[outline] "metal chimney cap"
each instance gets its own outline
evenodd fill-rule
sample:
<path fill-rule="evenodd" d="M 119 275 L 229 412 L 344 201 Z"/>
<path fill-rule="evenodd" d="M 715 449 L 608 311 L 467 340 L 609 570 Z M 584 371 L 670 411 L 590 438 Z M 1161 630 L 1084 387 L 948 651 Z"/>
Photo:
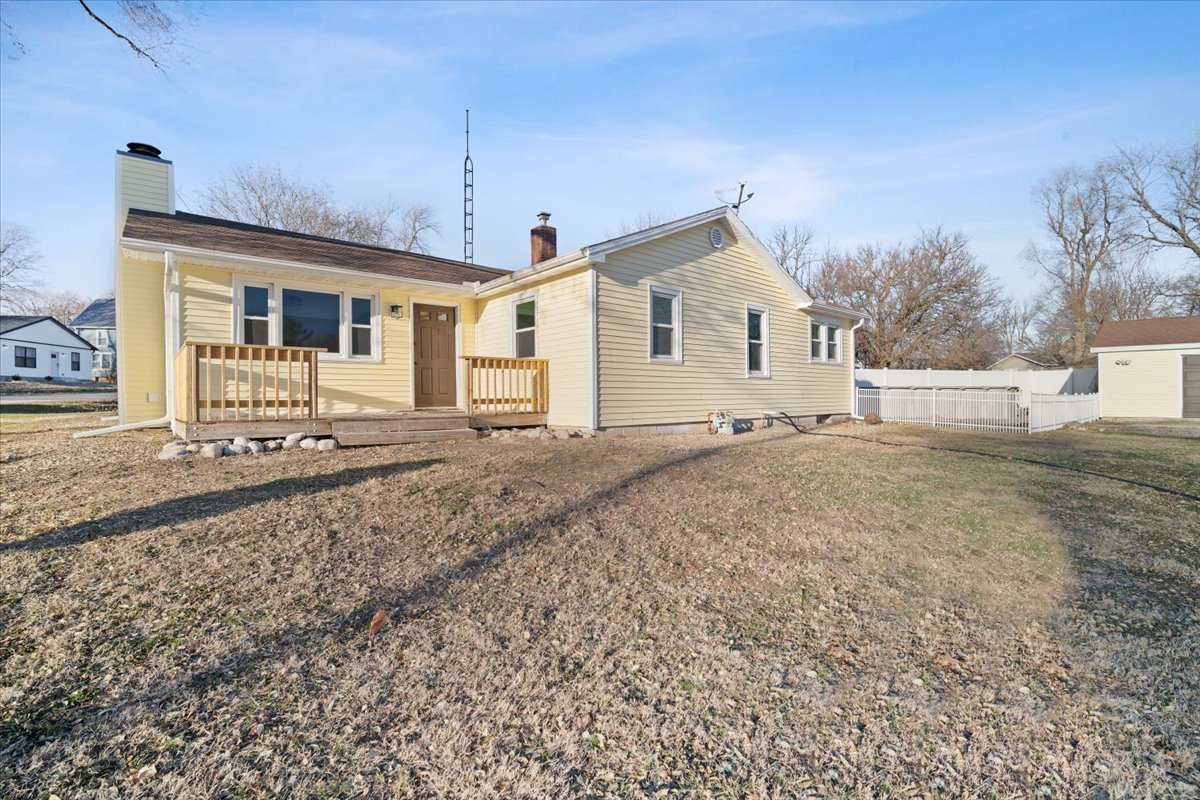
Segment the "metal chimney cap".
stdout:
<path fill-rule="evenodd" d="M 549 212 L 543 212 L 538 213 L 537 217 L 538 217 L 540 225 L 545 226 L 547 225 L 551 215 Z"/>
<path fill-rule="evenodd" d="M 162 151 L 158 148 L 149 144 L 138 142 L 131 142 L 127 144 L 128 152 L 139 155 L 142 155 L 154 158 L 160 158 Z"/>

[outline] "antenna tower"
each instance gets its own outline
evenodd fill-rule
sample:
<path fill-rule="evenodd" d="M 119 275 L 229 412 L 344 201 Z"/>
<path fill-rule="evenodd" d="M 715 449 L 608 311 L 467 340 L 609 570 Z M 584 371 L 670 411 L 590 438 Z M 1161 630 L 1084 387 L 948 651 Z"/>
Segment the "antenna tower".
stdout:
<path fill-rule="evenodd" d="M 464 262 L 473 263 L 474 250 L 473 233 L 473 208 L 474 202 L 473 171 L 473 164 L 469 150 L 469 108 L 466 112 L 466 154 L 464 164 Z"/>

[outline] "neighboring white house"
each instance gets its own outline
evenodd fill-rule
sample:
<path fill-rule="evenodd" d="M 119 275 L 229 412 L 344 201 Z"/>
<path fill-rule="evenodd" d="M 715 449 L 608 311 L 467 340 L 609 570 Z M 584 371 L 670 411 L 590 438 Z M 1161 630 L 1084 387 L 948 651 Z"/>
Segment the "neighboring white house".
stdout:
<path fill-rule="evenodd" d="M 1200 418 L 1200 316 L 1152 319 L 1104 322 L 1092 345 L 1091 352 L 1098 356 L 1102 417 Z"/>
<path fill-rule="evenodd" d="M 97 380 L 116 375 L 116 339 L 115 298 L 103 298 L 95 300 L 69 323 L 70 328 L 96 348 L 91 369 L 91 377 Z"/>
<path fill-rule="evenodd" d="M 0 316 L 0 375 L 8 377 L 90 380 L 94 347 L 60 322 L 48 316 L 6 316 Z"/>

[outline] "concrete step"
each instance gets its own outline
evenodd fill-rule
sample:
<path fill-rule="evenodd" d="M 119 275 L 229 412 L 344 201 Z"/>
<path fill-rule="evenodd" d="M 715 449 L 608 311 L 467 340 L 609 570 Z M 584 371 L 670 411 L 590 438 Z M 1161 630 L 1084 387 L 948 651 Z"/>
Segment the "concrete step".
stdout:
<path fill-rule="evenodd" d="M 363 431 L 333 431 L 338 444 L 344 446 L 402 444 L 406 443 L 477 439 L 479 435 L 476 430 L 469 428 L 455 428 L 439 430 Z"/>

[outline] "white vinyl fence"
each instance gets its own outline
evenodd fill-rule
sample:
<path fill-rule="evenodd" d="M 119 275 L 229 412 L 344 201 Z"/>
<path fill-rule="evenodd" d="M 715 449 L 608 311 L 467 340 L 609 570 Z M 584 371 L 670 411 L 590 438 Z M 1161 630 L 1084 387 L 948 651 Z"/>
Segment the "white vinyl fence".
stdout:
<path fill-rule="evenodd" d="M 1021 389 L 1027 403 L 1031 394 L 1077 394 L 1097 391 L 1097 368 L 1072 368 L 1053 370 L 961 370 L 911 369 L 877 369 L 855 368 L 855 385 L 860 388 L 904 388 L 911 389 L 934 387 L 949 389 Z"/>
<path fill-rule="evenodd" d="M 857 393 L 857 413 L 860 417 L 873 412 L 885 421 L 924 425 L 963 430 L 1024 433 L 1051 430 L 1072 422 L 1088 421 L 1099 417 L 1099 394 L 1063 395 L 1031 393 L 1027 396 L 1020 391 L 1000 390 L 942 389 L 858 388 Z"/>

